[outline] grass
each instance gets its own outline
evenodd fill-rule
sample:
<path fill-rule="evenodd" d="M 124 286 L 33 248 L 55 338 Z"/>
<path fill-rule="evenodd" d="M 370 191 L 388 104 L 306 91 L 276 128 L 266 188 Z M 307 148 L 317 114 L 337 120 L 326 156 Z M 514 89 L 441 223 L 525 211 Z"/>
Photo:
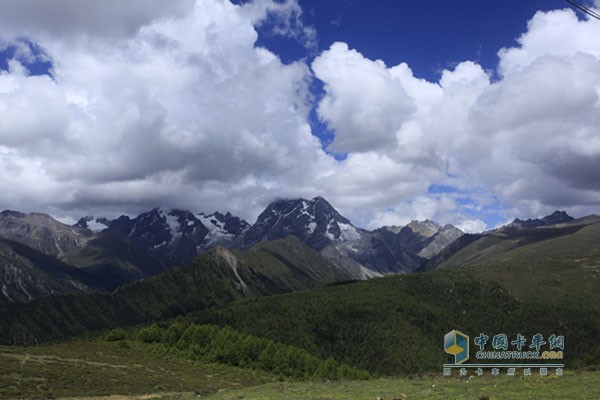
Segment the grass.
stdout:
<path fill-rule="evenodd" d="M 0 347 L 0 399 L 42 398 L 127 400 L 172 399 L 252 400 L 337 399 L 481 399 L 571 399 L 600 399 L 600 371 L 565 371 L 565 376 L 529 377 L 488 376 L 461 378 L 436 375 L 416 378 L 386 378 L 363 381 L 286 381 L 280 382 L 271 374 L 216 364 L 194 363 L 178 358 L 162 357 L 152 353 L 148 345 L 132 342 L 76 341 L 65 343 L 32 347 Z"/>
<path fill-rule="evenodd" d="M 160 397 L 177 398 L 183 395 L 190 398 L 215 392 L 224 389 L 257 385 L 275 379 L 271 374 L 227 366 L 219 364 L 195 363 L 182 359 L 163 357 L 151 353 L 147 345 L 131 342 L 122 342 L 110 343 L 98 341 L 77 341 L 58 344 L 32 347 L 14 347 L 0 346 L 0 399 L 35 398 L 58 398 L 82 396 L 106 396 L 111 395 L 132 396 L 153 393 Z"/>
<path fill-rule="evenodd" d="M 415 379 L 400 378 L 396 379 L 390 378 L 367 381 L 325 382 L 292 382 L 270 383 L 251 388 L 228 390 L 211 395 L 206 399 L 215 400 L 231 400 L 235 399 L 256 400 L 265 400 L 336 399 L 373 400 L 380 398 L 384 400 L 399 399 L 450 399 L 454 400 L 487 398 L 491 400 L 500 399 L 530 400 L 567 399 L 571 400 L 582 399 L 600 399 L 600 372 L 582 372 L 578 373 L 567 373 L 561 377 L 524 377 L 492 376 L 474 377 L 470 379 L 447 378 L 439 376 Z"/>

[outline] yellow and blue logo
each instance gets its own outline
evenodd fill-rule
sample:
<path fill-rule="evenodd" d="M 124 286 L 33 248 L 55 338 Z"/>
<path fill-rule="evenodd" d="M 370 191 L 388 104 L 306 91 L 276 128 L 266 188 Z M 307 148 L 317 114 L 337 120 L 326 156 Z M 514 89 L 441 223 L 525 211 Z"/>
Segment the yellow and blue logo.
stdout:
<path fill-rule="evenodd" d="M 466 335 L 456 330 L 452 330 L 445 335 L 444 340 L 444 349 L 446 353 L 450 354 L 455 356 L 455 364 L 460 364 L 464 362 L 469 359 L 469 337 Z"/>

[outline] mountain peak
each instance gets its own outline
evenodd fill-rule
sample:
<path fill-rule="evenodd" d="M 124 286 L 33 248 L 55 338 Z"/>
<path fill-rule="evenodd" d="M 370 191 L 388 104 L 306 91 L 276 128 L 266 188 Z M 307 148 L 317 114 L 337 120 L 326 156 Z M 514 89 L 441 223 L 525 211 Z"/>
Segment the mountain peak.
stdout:
<path fill-rule="evenodd" d="M 98 232 L 103 230 L 109 227 L 110 223 L 107 218 L 96 218 L 92 216 L 84 216 L 79 219 L 73 226 L 78 228 L 90 230 L 94 232 Z"/>
<path fill-rule="evenodd" d="M 431 237 L 439 232 L 443 228 L 437 223 L 432 221 L 427 219 L 428 220 L 421 221 L 413 220 L 406 226 L 410 229 L 415 233 L 421 236 L 426 238 Z"/>
<path fill-rule="evenodd" d="M 301 198 L 284 200 L 280 199 L 273 202 L 260 214 L 256 223 L 246 232 L 245 243 L 249 247 L 261 241 L 278 239 L 293 235 L 299 238 L 310 246 L 319 250 L 331 243 L 344 238 L 343 232 L 350 233 L 350 230 L 355 230 L 348 219 L 339 214 L 337 210 L 321 196 L 317 196 L 309 200 Z"/>
<path fill-rule="evenodd" d="M 570 216 L 564 211 L 562 211 L 556 210 L 556 211 L 552 213 L 552 214 L 542 218 L 542 222 L 543 221 L 547 224 L 554 224 L 566 222 L 573 220 L 574 218 Z"/>
<path fill-rule="evenodd" d="M 531 229 L 546 225 L 550 225 L 568 222 L 574 219 L 574 218 L 568 215 L 565 211 L 561 211 L 557 210 L 551 214 L 541 218 L 522 220 L 516 217 L 511 223 L 500 229 L 506 228 L 511 229 Z"/>
<path fill-rule="evenodd" d="M 203 225 L 208 229 L 207 242 L 208 246 L 231 244 L 242 235 L 250 228 L 250 224 L 243 219 L 235 216 L 228 212 L 224 215 L 219 212 L 214 212 L 213 214 L 207 215 L 203 213 L 199 213 L 198 216 Z"/>
<path fill-rule="evenodd" d="M 9 217 L 22 218 L 26 217 L 26 214 L 16 211 L 7 209 L 0 212 L 1 217 L 2 216 L 5 217 Z"/>

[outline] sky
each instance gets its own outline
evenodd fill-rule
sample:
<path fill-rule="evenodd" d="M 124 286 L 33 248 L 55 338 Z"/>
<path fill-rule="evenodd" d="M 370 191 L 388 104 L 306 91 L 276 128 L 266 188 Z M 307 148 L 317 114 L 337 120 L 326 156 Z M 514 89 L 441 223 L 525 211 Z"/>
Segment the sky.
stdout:
<path fill-rule="evenodd" d="M 385 0 L 234 0 L 133 0 L 126 2 L 62 0 L 5 0 L 0 18 L 0 186 L 0 208 L 44 212 L 71 222 L 84 215 L 107 216 L 134 215 L 154 207 L 180 208 L 198 212 L 229 211 L 252 222 L 273 199 L 322 196 L 358 226 L 370 229 L 427 219 L 453 224 L 470 233 L 490 229 L 518 218 L 536 218 L 561 208 L 576 217 L 600 212 L 600 22 L 573 10 L 566 1 L 546 0 L 489 2 L 472 0 L 413 2 Z"/>

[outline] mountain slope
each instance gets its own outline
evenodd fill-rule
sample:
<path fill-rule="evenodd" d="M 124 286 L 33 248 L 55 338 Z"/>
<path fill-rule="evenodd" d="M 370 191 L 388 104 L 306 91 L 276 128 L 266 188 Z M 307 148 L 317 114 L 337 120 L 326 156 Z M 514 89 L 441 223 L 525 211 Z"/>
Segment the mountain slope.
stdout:
<path fill-rule="evenodd" d="M 92 232 L 88 230 L 67 225 L 60 222 L 45 214 L 35 213 L 26 214 L 14 211 L 6 210 L 0 213 L 0 237 L 22 243 L 34 249 L 46 254 L 59 258 L 71 252 L 83 248 L 92 236 Z"/>
<path fill-rule="evenodd" d="M 356 278 L 313 251 L 294 237 L 261 244 L 245 252 L 232 251 L 222 248 L 217 248 L 195 259 L 192 263 L 180 268 L 173 268 L 153 277 L 144 279 L 120 288 L 111 295 L 54 296 L 38 299 L 26 304 L 11 304 L 0 307 L 0 320 L 3 326 L 0 335 L 1 343 L 30 344 L 45 340 L 65 338 L 92 330 L 105 329 L 121 325 L 126 326 L 182 314 L 190 311 L 223 304 L 237 299 L 313 288 L 327 284 Z"/>
<path fill-rule="evenodd" d="M 550 303 L 531 298 L 519 299 L 511 294 L 513 288 L 466 273 L 462 268 L 418 274 L 392 276 L 344 285 L 232 303 L 219 308 L 201 311 L 188 317 L 191 321 L 231 326 L 248 334 L 259 335 L 305 349 L 322 358 L 332 357 L 338 361 L 373 372 L 390 375 L 401 373 L 415 374 L 424 371 L 439 371 L 440 366 L 450 359 L 441 346 L 443 336 L 451 329 L 457 329 L 472 337 L 481 333 L 505 333 L 513 338 L 519 333 L 529 338 L 540 332 L 547 338 L 551 334 L 564 335 L 569 344 L 565 352 L 567 365 L 584 364 L 591 353 L 600 350 L 596 339 L 600 331 L 600 310 L 592 304 L 572 302 L 562 293 L 557 294 L 558 300 Z M 598 295 L 588 289 L 582 289 L 590 299 L 598 300 Z M 535 283 L 535 277 L 523 277 L 529 285 Z M 570 289 L 575 290 L 579 283 L 573 282 Z"/>
<path fill-rule="evenodd" d="M 583 303 L 590 302 L 589 292 L 597 293 L 600 283 L 600 217 L 591 216 L 559 224 L 543 226 L 536 228 L 511 231 L 505 231 L 483 236 L 464 247 L 444 260 L 439 260 L 436 268 L 459 268 L 486 280 L 493 280 L 507 287 L 519 298 L 538 298 L 550 303 L 565 296 L 571 301 Z M 600 305 L 594 303 L 593 306 L 600 309 Z"/>
<path fill-rule="evenodd" d="M 320 357 L 333 357 L 338 361 L 379 373 L 414 373 L 420 370 L 436 370 L 448 357 L 440 350 L 440 340 L 448 330 L 457 329 L 469 335 L 503 332 L 513 337 L 520 333 L 528 337 L 541 332 L 546 338 L 551 334 L 563 335 L 569 344 L 565 352 L 567 366 L 597 365 L 600 359 L 600 345 L 597 339 L 600 332 L 600 217 L 593 216 L 536 228 L 505 231 L 484 235 L 464 235 L 447 248 L 448 254 L 440 253 L 432 262 L 439 262 L 439 268 L 431 272 L 388 277 L 307 292 L 233 303 L 217 309 L 203 311 L 189 318 L 198 322 L 228 325 L 251 334 L 262 332 L 269 338 L 307 349 Z M 259 320 L 251 315 L 262 315 Z"/>
<path fill-rule="evenodd" d="M 24 302 L 29 301 L 36 297 L 62 293 L 79 293 L 92 292 L 95 286 L 95 282 L 92 276 L 72 266 L 63 263 L 49 256 L 20 243 L 0 238 L 0 303 L 7 302 Z"/>
<path fill-rule="evenodd" d="M 564 211 L 557 211 L 552 214 L 544 217 L 540 219 L 536 218 L 536 219 L 521 220 L 517 218 L 507 225 L 497 230 L 500 231 L 513 230 L 524 229 L 531 229 L 547 225 L 552 225 L 561 223 L 565 223 L 573 220 L 574 218 L 570 216 Z"/>

